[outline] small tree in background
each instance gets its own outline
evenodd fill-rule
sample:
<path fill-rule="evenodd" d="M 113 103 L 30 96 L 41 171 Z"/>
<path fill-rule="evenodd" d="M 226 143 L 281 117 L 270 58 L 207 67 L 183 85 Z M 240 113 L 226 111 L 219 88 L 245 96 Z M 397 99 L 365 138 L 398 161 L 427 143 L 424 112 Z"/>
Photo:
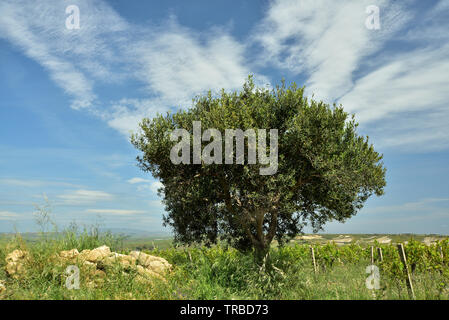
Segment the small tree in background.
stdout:
<path fill-rule="evenodd" d="M 274 238 L 281 244 L 300 233 L 307 224 L 317 233 L 326 222 L 334 220 L 342 222 L 355 215 L 372 194 L 381 195 L 386 184 L 382 155 L 376 152 L 366 137 L 356 135 L 357 123 L 341 107 L 307 99 L 304 95 L 304 87 L 299 88 L 294 84 L 287 88 L 284 82 L 273 90 L 255 88 L 251 75 L 240 92 L 227 93 L 223 90 L 217 98 L 210 93 L 195 98 L 191 109 L 149 119 L 145 118 L 140 124 L 140 132 L 132 135 L 131 142 L 143 154 L 136 158 L 141 169 L 150 173 L 163 184 L 163 200 L 167 214 L 164 218 L 164 225 L 173 227 L 176 242 L 189 243 L 200 241 L 210 245 L 221 238 L 240 250 L 254 250 L 259 253 L 265 253 Z M 202 129 L 215 128 L 224 134 L 226 129 L 278 129 L 278 171 L 272 175 L 261 175 L 259 169 L 267 166 L 260 164 L 223 164 L 185 164 L 173 164 L 170 158 L 171 148 L 179 142 L 170 140 L 170 132 L 182 128 L 187 130 L 193 139 L 193 121 L 201 121 Z M 248 140 L 245 139 L 245 160 L 248 155 Z M 210 143 L 202 141 L 202 149 Z"/>

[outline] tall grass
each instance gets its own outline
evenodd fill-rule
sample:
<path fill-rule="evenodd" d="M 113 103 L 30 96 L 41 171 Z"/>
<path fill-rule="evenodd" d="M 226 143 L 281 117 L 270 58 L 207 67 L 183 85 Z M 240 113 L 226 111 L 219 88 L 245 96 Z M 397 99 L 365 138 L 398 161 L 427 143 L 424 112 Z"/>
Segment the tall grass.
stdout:
<path fill-rule="evenodd" d="M 0 280 L 5 280 L 6 292 L 0 295 L 0 299 L 408 299 L 407 291 L 402 279 L 395 278 L 381 270 L 381 289 L 372 291 L 367 289 L 365 283 L 367 276 L 365 270 L 371 261 L 363 248 L 349 246 L 337 252 L 334 245 L 321 246 L 316 250 L 319 268 L 315 274 L 309 254 L 309 247 L 305 245 L 297 245 L 279 248 L 271 248 L 269 256 L 263 262 L 256 262 L 252 254 L 245 254 L 224 245 L 219 245 L 209 248 L 197 246 L 189 247 L 172 247 L 165 249 L 159 249 L 153 245 L 147 253 L 164 257 L 174 266 L 174 270 L 167 276 L 166 281 L 155 280 L 149 283 L 137 281 L 137 274 L 133 270 L 126 272 L 118 268 L 108 272 L 106 277 L 99 276 L 85 266 L 81 265 L 81 285 L 79 290 L 68 290 L 65 286 L 65 271 L 69 262 L 62 262 L 54 257 L 61 251 L 76 248 L 80 251 L 106 245 L 116 252 L 128 253 L 131 248 L 127 248 L 123 238 L 107 233 L 101 233 L 98 225 L 80 228 L 75 224 L 60 232 L 55 228 L 50 232 L 48 226 L 53 224 L 47 207 L 41 208 L 36 213 L 38 223 L 42 226 L 40 240 L 35 242 L 26 241 L 18 234 L 10 240 L 0 244 Z M 418 270 L 413 275 L 416 298 L 421 299 L 449 299 L 447 275 L 437 271 L 422 271 Z M 6 254 L 16 249 L 27 250 L 31 257 L 26 274 L 18 279 L 8 278 L 4 270 Z"/>
<path fill-rule="evenodd" d="M 134 270 L 126 273 L 119 269 L 108 273 L 106 278 L 97 278 L 81 266 L 81 288 L 77 290 L 69 290 L 64 286 L 65 280 L 64 272 L 67 265 L 55 263 L 54 256 L 60 249 L 83 248 L 93 248 L 104 244 L 109 238 L 101 235 L 72 232 L 64 233 L 65 237 L 52 238 L 44 244 L 40 242 L 32 244 L 26 243 L 18 236 L 10 242 L 0 247 L 0 279 L 6 279 L 7 293 L 1 298 L 10 299 L 409 299 L 404 282 L 383 275 L 381 269 L 381 289 L 373 291 L 366 289 L 365 282 L 367 275 L 364 268 L 371 263 L 367 259 L 351 264 L 336 264 L 330 268 L 321 268 L 315 275 L 310 259 L 304 254 L 304 246 L 297 246 L 290 248 L 272 248 L 269 262 L 265 264 L 256 264 L 253 257 L 227 247 L 219 246 L 208 248 L 180 248 L 156 249 L 146 252 L 166 258 L 175 267 L 166 282 L 138 283 Z M 417 299 L 448 299 L 448 291 L 440 286 L 444 281 L 443 276 L 436 272 L 414 274 L 413 278 Z M 21 248 L 30 252 L 33 262 L 26 276 L 18 280 L 7 278 L 3 268 L 5 264 L 4 258 L 6 254 L 16 248 Z"/>

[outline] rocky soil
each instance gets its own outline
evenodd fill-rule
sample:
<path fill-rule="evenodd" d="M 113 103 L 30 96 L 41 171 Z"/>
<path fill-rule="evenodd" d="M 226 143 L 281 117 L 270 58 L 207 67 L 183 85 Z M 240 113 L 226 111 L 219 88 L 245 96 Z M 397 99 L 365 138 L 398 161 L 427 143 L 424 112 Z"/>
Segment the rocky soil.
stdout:
<path fill-rule="evenodd" d="M 145 282 L 150 282 L 155 279 L 165 280 L 166 275 L 172 270 L 172 265 L 165 259 L 138 251 L 133 251 L 128 254 L 122 254 L 111 251 L 109 247 L 102 246 L 92 250 L 84 250 L 80 252 L 76 249 L 62 251 L 52 257 L 50 262 L 54 265 L 76 265 L 83 269 L 83 271 L 87 270 L 94 280 L 89 282 L 89 286 L 95 287 L 95 284 L 105 278 L 109 272 L 118 272 L 129 273 L 133 271 L 137 273 L 137 277 L 133 277 L 134 281 Z M 15 279 L 19 279 L 25 276 L 32 266 L 33 262 L 32 258 L 27 251 L 17 249 L 8 254 L 5 259 L 6 263 L 5 270 L 8 277 Z M 0 295 L 6 291 L 5 282 L 0 279 Z"/>

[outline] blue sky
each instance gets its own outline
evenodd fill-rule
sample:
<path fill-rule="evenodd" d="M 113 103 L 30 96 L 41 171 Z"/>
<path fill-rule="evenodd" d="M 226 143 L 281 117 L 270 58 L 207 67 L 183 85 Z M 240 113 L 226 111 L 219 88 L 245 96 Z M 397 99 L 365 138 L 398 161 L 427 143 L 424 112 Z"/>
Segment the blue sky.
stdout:
<path fill-rule="evenodd" d="M 1 0 L 0 8 L 0 232 L 36 230 L 33 214 L 36 205 L 42 205 L 46 194 L 52 206 L 53 218 L 61 227 L 73 221 L 81 225 L 99 223 L 108 228 L 128 228 L 155 232 L 168 231 L 162 227 L 163 208 L 157 195 L 158 182 L 137 168 L 135 158 L 139 154 L 129 142 L 129 133 L 136 129 L 140 118 L 153 116 L 158 112 L 189 107 L 191 98 L 208 90 L 235 90 L 240 88 L 249 73 L 254 74 L 257 83 L 264 86 L 277 85 L 282 78 L 307 87 L 307 94 L 329 102 L 341 103 L 347 111 L 353 112 L 360 123 L 359 132 L 370 137 L 376 148 L 383 153 L 387 172 L 386 195 L 370 199 L 358 215 L 344 224 L 329 222 L 324 231 L 335 233 L 434 233 L 449 234 L 449 106 L 449 1 L 308 1 L 121 1 L 33 1 Z M 79 6 L 80 29 L 66 29 L 66 8 L 69 4 Z M 370 5 L 379 7 L 380 29 L 368 29 L 365 24 L 370 15 L 365 9 Z"/>

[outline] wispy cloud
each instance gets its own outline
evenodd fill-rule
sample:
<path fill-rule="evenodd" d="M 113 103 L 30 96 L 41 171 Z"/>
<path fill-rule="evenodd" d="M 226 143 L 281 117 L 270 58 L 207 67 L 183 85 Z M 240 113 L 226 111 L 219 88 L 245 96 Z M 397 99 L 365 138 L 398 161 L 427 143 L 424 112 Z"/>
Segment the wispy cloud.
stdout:
<path fill-rule="evenodd" d="M 403 232 L 410 233 L 414 232 L 419 233 L 447 233 L 447 226 L 449 223 L 449 198 L 424 198 L 417 201 L 400 203 L 398 204 L 363 208 L 360 213 L 345 224 L 334 222 L 328 223 L 326 227 L 326 232 L 336 232 L 359 233 L 364 232 L 375 233 L 392 233 Z"/>
<path fill-rule="evenodd" d="M 410 202 L 406 202 L 401 204 L 395 205 L 372 207 L 363 209 L 363 214 L 374 214 L 391 213 L 389 214 L 399 213 L 410 214 L 410 212 L 417 212 L 425 214 L 426 213 L 437 210 L 440 212 L 441 210 L 445 210 L 448 219 L 449 217 L 449 198 L 425 198 L 418 201 Z"/>
<path fill-rule="evenodd" d="M 165 114 L 167 111 L 175 109 L 169 106 L 168 102 L 160 98 L 148 99 L 133 99 L 125 98 L 115 102 L 108 108 L 103 110 L 98 113 L 101 118 L 107 122 L 109 126 L 117 130 L 128 138 L 131 133 L 136 131 L 140 122 L 144 117 L 151 118 L 158 114 Z"/>
<path fill-rule="evenodd" d="M 150 181 L 151 180 L 135 177 L 133 178 L 132 178 L 126 181 L 131 184 L 145 183 L 149 183 Z"/>
<path fill-rule="evenodd" d="M 136 131 L 138 122 L 144 117 L 151 117 L 169 110 L 189 106 L 193 97 L 208 90 L 231 89 L 240 88 L 250 71 L 249 64 L 245 57 L 245 45 L 237 41 L 225 30 L 217 28 L 211 31 L 199 32 L 180 25 L 174 17 L 167 17 L 167 22 L 160 26 L 139 26 L 128 23 L 121 17 L 104 1 L 91 2 L 87 0 L 61 1 L 56 4 L 52 1 L 21 1 L 5 0 L 0 5 L 0 36 L 13 43 L 26 55 L 40 64 L 48 70 L 51 78 L 74 99 L 71 107 L 78 109 L 88 108 L 90 112 L 100 117 L 113 128 L 128 136 L 131 131 Z M 95 91 L 95 85 L 131 79 L 142 85 L 141 90 L 146 92 L 146 97 L 125 97 L 115 102 L 105 103 Z M 79 6 L 81 20 L 79 29 L 69 30 L 65 28 L 65 7 L 74 4 Z M 265 83 L 269 81 L 264 77 L 259 75 L 258 79 Z"/>
<path fill-rule="evenodd" d="M 36 180 L 30 180 L 12 179 L 0 179 L 0 184 L 8 185 L 11 186 L 30 187 L 40 187 L 46 184 L 45 183 L 44 181 Z"/>
<path fill-rule="evenodd" d="M 112 215 L 117 215 L 126 216 L 128 215 L 141 214 L 146 212 L 142 210 L 135 210 L 115 209 L 87 209 L 86 212 L 89 213 L 103 214 Z"/>
<path fill-rule="evenodd" d="M 151 207 L 158 208 L 163 208 L 165 207 L 161 200 L 151 200 L 148 202 Z"/>
<path fill-rule="evenodd" d="M 395 117 L 398 113 L 422 111 L 429 111 L 429 105 L 435 112 L 439 109 L 447 109 L 446 105 L 449 94 L 446 89 L 449 84 L 449 79 L 447 75 L 449 71 L 449 45 L 440 48 L 416 50 L 410 53 L 400 54 L 393 58 L 390 62 L 383 65 L 374 71 L 358 80 L 353 89 L 340 100 L 351 112 L 356 112 L 358 118 L 365 123 L 382 119 Z"/>
<path fill-rule="evenodd" d="M 13 44 L 24 54 L 44 67 L 57 85 L 73 98 L 72 108 L 86 109 L 126 136 L 137 129 L 142 118 L 189 106 L 193 97 L 210 89 L 217 91 L 222 88 L 229 90 L 239 89 L 249 73 L 255 73 L 258 84 L 269 84 L 269 78 L 256 72 L 263 67 L 274 67 L 279 71 L 305 79 L 307 93 L 329 102 L 342 103 L 347 110 L 355 112 L 363 127 L 380 145 L 398 150 L 439 150 L 449 148 L 448 109 L 445 105 L 447 97 L 449 58 L 448 11 L 447 1 L 441 0 L 425 12 L 418 12 L 412 1 L 402 3 L 390 0 L 336 1 L 314 0 L 276 0 L 269 3 L 264 16 L 244 41 L 238 41 L 228 29 L 218 26 L 202 31 L 194 30 L 180 24 L 175 17 L 169 16 L 161 25 L 136 25 L 125 20 L 106 1 L 49 1 L 3 0 L 0 5 L 0 36 Z M 106 101 L 95 88 L 112 82 L 123 83 L 131 79 L 140 93 L 137 98 L 132 93 L 114 101 Z M 71 4 L 79 5 L 81 15 L 81 27 L 78 31 L 65 29 L 65 7 Z M 364 24 L 367 18 L 366 7 L 374 4 L 380 7 L 381 30 L 368 30 Z M 262 49 L 255 55 L 253 49 L 258 46 Z"/>
<path fill-rule="evenodd" d="M 153 193 L 157 194 L 159 189 L 162 188 L 163 188 L 163 184 L 161 182 L 157 181 L 155 182 L 154 182 L 150 185 L 150 189 Z"/>
<path fill-rule="evenodd" d="M 245 46 L 234 39 L 226 31 L 218 29 L 214 32 L 198 33 L 180 25 L 172 18 L 154 34 L 150 39 L 139 41 L 131 48 L 134 54 L 136 64 L 140 65 L 138 74 L 147 84 L 151 91 L 157 93 L 170 104 L 177 105 L 183 105 L 190 104 L 192 97 L 207 90 L 218 90 L 222 88 L 239 88 L 250 71 L 245 65 Z"/>
<path fill-rule="evenodd" d="M 153 97 L 144 99 L 133 99 L 125 98 L 113 104 L 111 108 L 102 113 L 102 117 L 107 121 L 109 125 L 126 135 L 137 129 L 137 125 L 143 117 L 153 117 L 158 113 L 163 114 L 167 112 L 191 106 L 192 98 L 209 90 L 215 93 L 223 88 L 229 90 L 240 88 L 251 70 L 245 57 L 246 46 L 235 40 L 229 33 L 221 29 L 205 32 L 198 32 L 182 26 L 178 23 L 174 17 L 169 17 L 165 24 L 156 28 L 147 28 L 140 32 L 145 35 L 126 44 L 125 53 L 129 63 L 134 68 L 133 76 L 141 82 Z M 269 83 L 268 78 L 256 74 L 256 80 L 262 83 Z"/>
<path fill-rule="evenodd" d="M 0 3 L 0 37 L 10 41 L 20 49 L 25 55 L 34 60 L 47 69 L 54 82 L 73 98 L 72 107 L 76 109 L 91 107 L 96 99 L 93 78 L 111 79 L 112 74 L 107 65 L 114 63 L 114 55 L 110 45 L 107 41 L 113 40 L 112 33 L 126 29 L 126 24 L 111 8 L 100 1 L 92 2 L 87 0 L 67 1 L 23 1 L 6 0 Z M 65 27 L 66 14 L 65 9 L 68 5 L 77 3 L 82 13 L 83 28 L 76 30 L 70 30 Z"/>
<path fill-rule="evenodd" d="M 138 184 L 137 189 L 137 191 L 142 192 L 146 192 L 150 191 L 155 194 L 158 194 L 158 189 L 163 188 L 163 184 L 161 182 L 157 181 L 150 183 L 150 180 L 143 179 L 139 178 L 134 178 L 130 180 L 128 180 L 128 182 L 132 180 L 133 181 L 129 183 L 136 184 Z"/>
<path fill-rule="evenodd" d="M 298 2 L 294 0 L 278 0 L 272 2 L 265 17 L 258 27 L 253 40 L 264 48 L 263 54 L 265 63 L 274 64 L 283 69 L 294 74 L 304 74 L 307 78 L 306 86 L 309 93 L 314 93 L 316 97 L 329 101 L 333 101 L 350 89 L 353 83 L 352 76 L 363 58 L 380 49 L 382 44 L 388 36 L 400 28 L 407 19 L 406 14 L 400 14 L 399 8 L 386 1 L 375 1 L 373 2 L 382 7 L 382 29 L 373 31 L 366 28 L 365 23 L 367 16 L 365 8 L 374 1 L 354 1 L 349 0 L 341 1 L 307 0 Z"/>
<path fill-rule="evenodd" d="M 415 26 L 411 26 L 409 33 L 416 36 L 404 38 L 417 48 L 404 52 L 383 54 L 373 61 L 376 66 L 369 73 L 357 80 L 349 92 L 344 95 L 340 101 L 347 110 L 354 112 L 366 131 L 376 139 L 378 145 L 384 147 L 393 147 L 400 150 L 418 152 L 425 152 L 445 149 L 449 148 L 449 109 L 446 104 L 449 99 L 449 76 L 449 37 L 446 33 L 440 34 L 433 27 L 431 21 L 437 17 L 442 17 L 445 13 L 432 10 L 428 13 L 423 13 Z M 440 40 L 427 41 L 423 42 L 416 37 L 417 33 L 435 34 Z M 449 28 L 449 23 L 447 19 L 440 24 L 445 29 Z"/>
<path fill-rule="evenodd" d="M 31 188 L 35 187 L 52 186 L 61 186 L 74 187 L 78 186 L 78 185 L 66 182 L 55 181 L 41 180 L 16 179 L 0 179 L 0 185 L 2 184 L 10 186 L 28 187 Z"/>
<path fill-rule="evenodd" d="M 18 217 L 19 219 L 19 214 L 13 212 L 7 211 L 0 211 L 0 220 L 17 220 Z"/>
<path fill-rule="evenodd" d="M 63 194 L 56 196 L 63 204 L 68 205 L 81 205 L 93 203 L 101 201 L 108 201 L 113 199 L 115 197 L 111 194 L 103 191 L 87 190 L 79 189 L 81 190 L 76 190 Z"/>
<path fill-rule="evenodd" d="M 330 103 L 335 102 L 340 103 L 349 111 L 355 113 L 364 131 L 374 138 L 378 147 L 388 147 L 403 151 L 424 152 L 447 149 L 449 145 L 449 110 L 446 105 L 449 98 L 449 37 L 446 31 L 449 26 L 447 16 L 449 9 L 446 1 L 440 1 L 426 11 L 417 11 L 412 4 L 417 2 L 400 3 L 393 1 L 304 1 L 279 0 L 272 2 L 254 37 L 255 41 L 264 48 L 264 64 L 272 64 L 294 74 L 302 74 L 306 79 L 307 92 Z M 365 27 L 367 5 L 380 6 L 381 30 L 370 30 Z M 406 41 L 407 46 L 399 46 Z"/>

